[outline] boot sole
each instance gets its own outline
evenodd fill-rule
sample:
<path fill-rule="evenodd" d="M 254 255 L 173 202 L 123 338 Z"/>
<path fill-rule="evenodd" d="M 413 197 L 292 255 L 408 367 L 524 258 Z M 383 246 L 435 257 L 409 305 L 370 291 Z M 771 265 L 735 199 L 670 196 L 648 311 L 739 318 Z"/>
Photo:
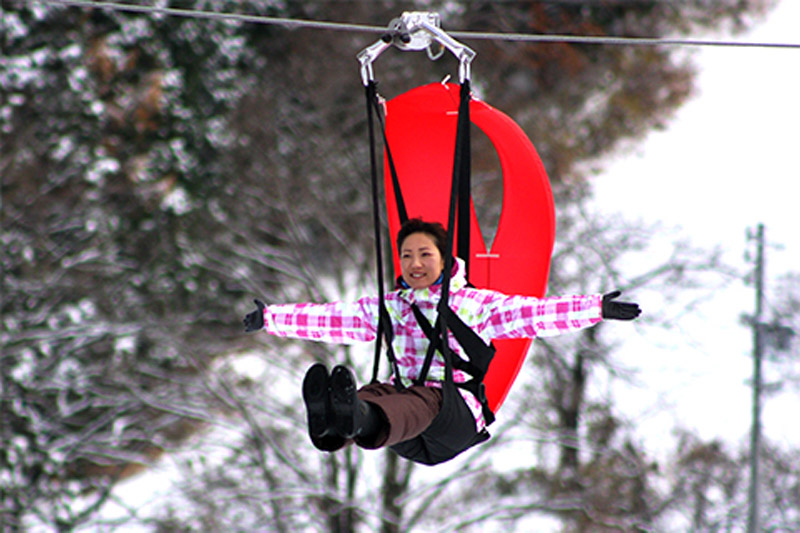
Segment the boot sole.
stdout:
<path fill-rule="evenodd" d="M 355 424 L 356 408 L 358 404 L 357 392 L 355 379 L 351 371 L 345 367 L 340 365 L 335 367 L 331 373 L 330 382 L 331 401 L 332 407 L 335 431 L 344 438 L 353 438 L 356 429 Z"/>
<path fill-rule="evenodd" d="M 309 433 L 314 437 L 322 437 L 329 433 L 329 378 L 327 368 L 322 364 L 318 363 L 311 366 L 304 377 L 302 389 L 303 398 L 307 411 Z"/>

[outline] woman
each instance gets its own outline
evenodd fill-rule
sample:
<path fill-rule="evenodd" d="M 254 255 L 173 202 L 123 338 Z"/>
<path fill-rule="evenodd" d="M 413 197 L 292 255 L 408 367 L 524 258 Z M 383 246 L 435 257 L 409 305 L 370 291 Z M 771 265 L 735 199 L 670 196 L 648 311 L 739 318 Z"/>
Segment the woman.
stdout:
<path fill-rule="evenodd" d="M 403 225 L 397 236 L 401 273 L 396 290 L 386 295 L 385 302 L 391 322 L 393 337 L 392 346 L 397 359 L 395 383 L 372 383 L 357 390 L 354 376 L 345 366 L 336 366 L 330 374 L 324 365 L 316 364 L 309 369 L 303 381 L 303 397 L 307 408 L 309 433 L 315 446 L 321 450 L 335 451 L 352 442 L 369 449 L 391 446 L 401 455 L 428 465 L 441 462 L 488 438 L 483 406 L 475 394 L 461 387 L 471 377 L 462 370 L 452 369 L 452 380 L 446 380 L 444 359 L 438 350 L 425 374 L 425 356 L 430 342 L 415 314 L 414 305 L 432 325 L 436 320 L 436 307 L 441 295 L 447 235 L 441 224 L 412 219 Z M 494 339 L 551 336 L 588 327 L 606 318 L 630 320 L 641 314 L 637 304 L 612 301 L 620 293 L 540 299 L 526 296 L 510 296 L 494 291 L 468 287 L 463 262 L 457 260 L 454 265 L 450 285 L 449 308 L 487 344 Z M 262 329 L 273 335 L 344 344 L 376 340 L 379 302 L 373 295 L 351 302 L 286 304 L 266 306 L 256 299 L 258 309 L 245 317 L 246 332 Z M 463 349 L 451 334 L 448 345 L 456 358 L 467 359 Z"/>

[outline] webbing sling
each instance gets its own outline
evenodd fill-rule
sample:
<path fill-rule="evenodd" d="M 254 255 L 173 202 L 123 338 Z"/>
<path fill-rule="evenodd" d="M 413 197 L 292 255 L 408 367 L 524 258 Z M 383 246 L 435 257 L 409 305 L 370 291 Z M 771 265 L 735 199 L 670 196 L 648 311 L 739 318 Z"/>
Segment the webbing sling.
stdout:
<path fill-rule="evenodd" d="M 457 341 L 471 360 L 465 361 L 459 357 L 453 357 L 453 366 L 469 374 L 472 379 L 464 383 L 454 383 L 458 387 L 467 390 L 477 398 L 481 404 L 485 421 L 488 426 L 495 421 L 495 415 L 488 406 L 483 379 L 495 352 L 494 346 L 486 344 L 483 340 L 454 313 L 451 311 L 445 314 L 447 326 L 451 330 Z M 442 340 L 440 336 L 436 334 L 436 327 L 440 328 L 441 314 L 438 318 L 434 328 L 416 304 L 412 303 L 411 307 L 417 321 L 430 342 L 420 374 L 414 384 L 423 385 L 427 377 L 435 351 L 441 351 Z"/>
<path fill-rule="evenodd" d="M 446 314 L 449 310 L 449 296 L 453 262 L 453 249 L 456 219 L 456 211 L 461 173 L 464 169 L 462 162 L 465 152 L 465 144 L 470 144 L 464 140 L 469 136 L 470 119 L 469 114 L 470 88 L 469 80 L 465 79 L 462 83 L 458 113 L 454 160 L 451 185 L 450 200 L 448 215 L 446 250 L 444 260 L 444 273 L 441 285 L 441 295 L 437 307 L 438 315 L 446 317 Z M 453 358 L 449 346 L 447 320 L 436 320 L 439 325 L 439 335 L 441 339 L 441 352 L 445 368 L 445 386 L 453 384 Z"/>
<path fill-rule="evenodd" d="M 470 129 L 471 125 L 469 103 L 471 97 L 469 83 L 466 79 L 461 86 L 461 99 L 459 109 L 456 143 L 456 152 L 454 164 L 454 181 L 456 173 L 458 178 L 453 186 L 454 192 L 457 188 L 457 233 L 458 237 L 457 248 L 457 254 L 465 263 L 465 278 L 469 280 L 470 264 L 470 233 L 471 211 L 471 140 Z"/>
<path fill-rule="evenodd" d="M 458 368 L 473 377 L 469 382 L 455 385 L 470 391 L 481 402 L 487 424 L 494 420 L 494 416 L 488 406 L 482 381 L 494 353 L 494 347 L 488 346 L 446 306 L 449 295 L 449 283 L 452 271 L 452 250 L 454 238 L 454 227 L 458 227 L 458 252 L 468 269 L 470 232 L 469 227 L 471 210 L 470 199 L 470 175 L 471 167 L 469 130 L 470 126 L 469 110 L 470 92 L 469 81 L 462 83 L 459 105 L 450 204 L 448 212 L 448 233 L 442 291 L 438 312 L 440 316 L 445 316 L 445 321 L 437 320 L 438 336 L 416 306 L 412 305 L 419 324 L 431 342 L 417 384 L 423 382 L 428 373 L 434 353 L 438 349 L 442 354 L 445 364 L 445 379 L 452 382 L 452 367 Z M 407 221 L 408 217 L 378 102 L 375 82 L 371 80 L 367 86 L 367 100 L 374 215 L 379 285 L 379 321 L 372 381 L 376 382 L 379 369 L 381 335 L 385 335 L 388 346 L 388 356 L 393 368 L 396 385 L 402 387 L 395 356 L 391 344 L 392 336 L 390 319 L 386 310 L 383 289 L 383 265 L 378 210 L 377 177 L 373 123 L 373 111 L 379 122 L 386 152 L 401 223 Z M 453 357 L 447 343 L 448 329 L 452 331 L 470 359 L 469 363 L 458 357 Z M 455 218 L 456 209 L 458 213 L 458 223 Z"/>
<path fill-rule="evenodd" d="M 446 315 L 447 326 L 459 343 L 469 355 L 469 361 L 457 357 L 454 361 L 454 367 L 467 373 L 475 379 L 482 379 L 487 371 L 495 351 L 491 344 L 487 345 L 484 341 L 451 310 Z M 431 342 L 430 350 L 441 350 L 441 338 L 436 335 L 436 328 L 440 327 L 438 323 L 442 316 L 437 317 L 437 325 L 432 326 L 416 304 L 412 303 L 411 308 L 422 330 Z M 426 379 L 430 364 L 426 359 L 417 381 L 421 382 Z"/>
<path fill-rule="evenodd" d="M 494 345 L 486 345 L 481 338 L 454 313 L 447 312 L 447 326 L 454 334 L 470 361 L 465 361 L 459 357 L 454 357 L 453 366 L 473 377 L 468 383 L 458 385 L 474 394 L 482 404 L 485 419 L 489 425 L 495 418 L 487 403 L 483 379 L 495 352 Z M 469 219 L 466 215 L 470 214 L 470 180 L 471 166 L 469 134 L 462 140 L 465 152 L 458 169 L 462 177 L 459 181 L 458 192 L 458 207 L 459 249 L 466 266 L 469 262 Z M 373 93 L 372 104 L 381 129 L 399 217 L 402 224 L 408 220 L 408 215 L 377 98 L 377 94 Z M 441 338 L 435 334 L 434 329 L 421 313 L 415 303 L 411 305 L 419 324 L 430 341 L 430 345 L 416 384 L 422 384 L 427 376 L 435 350 L 440 350 Z M 373 382 L 378 374 L 375 369 Z M 437 321 L 436 329 L 441 328 Z"/>
<path fill-rule="evenodd" d="M 401 225 L 408 220 L 408 216 L 400 185 L 399 180 L 387 136 L 386 131 L 376 93 L 373 81 L 373 88 L 372 100 L 368 104 L 374 108 L 381 131 L 392 181 L 393 188 L 396 194 L 395 199 Z"/>
<path fill-rule="evenodd" d="M 461 159 L 454 162 L 454 171 L 458 171 L 461 177 L 458 181 L 457 194 L 458 198 L 457 205 L 458 220 L 457 218 L 458 237 L 457 256 L 464 261 L 467 279 L 469 279 L 470 246 L 471 184 L 471 150 L 469 130 L 469 121 L 467 126 L 456 132 L 458 141 L 459 131 L 462 136 L 461 142 L 463 146 L 461 155 L 455 154 Z M 389 167 L 398 215 L 401 225 L 408 221 L 408 215 L 397 172 L 392 155 L 376 92 L 374 92 L 372 103 L 381 131 Z M 459 117 L 462 111 L 460 107 L 464 107 L 469 117 L 468 99 L 466 107 L 459 105 Z"/>
<path fill-rule="evenodd" d="M 393 331 L 390 318 L 385 304 L 383 266 L 378 193 L 377 167 L 375 150 L 374 131 L 372 114 L 373 108 L 373 102 L 377 102 L 376 84 L 371 80 L 366 87 L 368 127 L 373 208 L 373 215 L 374 237 L 376 245 L 377 280 L 379 300 L 379 315 L 376 339 L 372 381 L 374 383 L 378 382 L 378 375 L 382 340 L 385 336 L 387 347 L 387 353 L 395 378 L 395 386 L 401 390 L 404 386 L 401 381 L 397 362 L 392 345 L 393 337 Z"/>
<path fill-rule="evenodd" d="M 467 115 L 457 131 L 457 143 L 461 142 L 461 156 L 454 164 L 454 170 L 459 171 L 458 192 L 458 246 L 459 254 L 468 270 L 470 233 L 469 228 L 471 210 L 470 199 L 471 154 L 468 113 L 469 109 L 469 91 L 464 92 L 462 87 L 459 116 Z M 495 352 L 494 346 L 485 344 L 481 338 L 454 313 L 450 312 L 448 306 L 447 319 L 447 327 L 451 330 L 471 361 L 465 361 L 459 357 L 454 358 L 454 366 L 470 375 L 477 384 L 475 394 L 484 405 L 484 411 L 492 415 L 486 419 L 495 419 L 486 402 L 482 381 Z M 396 169 L 376 97 L 373 103 L 382 133 L 399 216 L 401 224 L 408 220 L 407 212 Z M 416 305 L 412 305 L 418 321 L 432 344 L 430 349 L 437 350 L 441 342 L 439 337 L 432 334 L 430 325 L 427 320 L 420 321 Z M 426 358 L 417 383 L 422 382 L 427 375 L 432 359 L 432 353 Z"/>

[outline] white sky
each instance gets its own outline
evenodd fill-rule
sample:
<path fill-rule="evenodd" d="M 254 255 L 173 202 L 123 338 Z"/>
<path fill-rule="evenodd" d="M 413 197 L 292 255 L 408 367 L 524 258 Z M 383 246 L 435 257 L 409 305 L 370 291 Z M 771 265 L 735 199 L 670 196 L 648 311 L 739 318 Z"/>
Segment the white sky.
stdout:
<path fill-rule="evenodd" d="M 635 152 L 618 155 L 595 180 L 596 209 L 604 213 L 621 213 L 627 218 L 678 229 L 678 235 L 689 237 L 695 246 L 722 246 L 726 260 L 745 270 L 746 229 L 763 222 L 769 246 L 766 250 L 767 292 L 770 279 L 800 267 L 800 49 L 732 48 L 704 47 L 694 55 L 699 69 L 697 96 L 681 108 L 666 131 L 651 134 Z M 752 394 L 747 381 L 752 377 L 752 343 L 750 330 L 739 324 L 740 315 L 754 312 L 755 290 L 737 282 L 690 316 L 682 317 L 679 328 L 662 335 L 645 332 L 630 335 L 620 353 L 625 364 L 639 368 L 638 386 L 614 388 L 618 408 L 635 419 L 638 431 L 652 451 L 667 449 L 671 431 L 676 425 L 695 430 L 704 438 L 721 438 L 734 445 L 748 440 L 751 422 Z M 762 418 L 766 437 L 788 445 L 800 446 L 796 413 L 800 404 L 800 391 L 788 390 L 765 399 Z M 739 41 L 800 43 L 800 1 L 784 0 L 750 32 L 736 37 Z M 778 379 L 774 371 L 765 363 L 766 379 Z M 640 294 L 640 300 L 647 312 L 648 295 Z"/>

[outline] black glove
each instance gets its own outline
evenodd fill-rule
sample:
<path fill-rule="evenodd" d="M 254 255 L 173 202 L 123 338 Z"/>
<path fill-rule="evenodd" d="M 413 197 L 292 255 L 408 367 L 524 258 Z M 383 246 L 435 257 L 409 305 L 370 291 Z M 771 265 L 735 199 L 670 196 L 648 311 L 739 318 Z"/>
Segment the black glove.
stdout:
<path fill-rule="evenodd" d="M 258 309 L 246 315 L 243 321 L 245 328 L 245 332 L 257 331 L 263 328 L 264 324 L 264 315 L 263 315 L 265 304 L 256 298 L 254 301 Z"/>
<path fill-rule="evenodd" d="M 621 295 L 621 291 L 614 291 L 603 296 L 602 303 L 602 318 L 607 319 L 632 320 L 636 318 L 642 313 L 637 303 L 619 302 L 612 301 Z"/>

